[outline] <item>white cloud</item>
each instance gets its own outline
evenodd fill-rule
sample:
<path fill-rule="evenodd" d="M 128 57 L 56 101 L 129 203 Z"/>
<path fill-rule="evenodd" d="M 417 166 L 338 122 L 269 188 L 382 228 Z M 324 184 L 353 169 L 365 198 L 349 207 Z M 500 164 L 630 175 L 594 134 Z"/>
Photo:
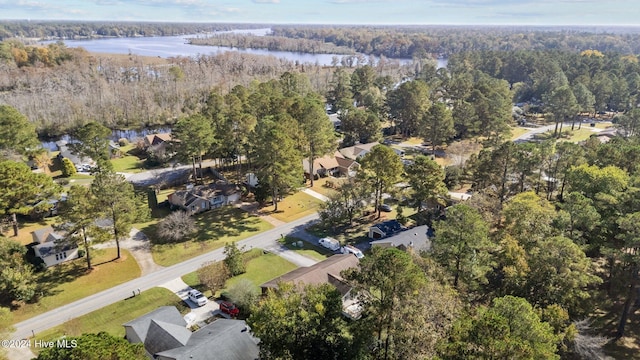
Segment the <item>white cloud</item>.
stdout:
<path fill-rule="evenodd" d="M 280 3 L 280 0 L 253 0 L 254 3 L 263 4 L 276 4 Z"/>

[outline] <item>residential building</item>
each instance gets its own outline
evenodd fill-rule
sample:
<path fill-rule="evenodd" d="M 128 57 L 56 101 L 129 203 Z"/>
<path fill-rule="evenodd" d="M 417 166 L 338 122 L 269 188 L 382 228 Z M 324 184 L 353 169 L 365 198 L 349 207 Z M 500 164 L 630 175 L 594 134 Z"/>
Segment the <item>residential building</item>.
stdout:
<path fill-rule="evenodd" d="M 320 158 L 314 159 L 313 164 L 313 173 L 311 173 L 309 158 L 303 158 L 303 167 L 305 175 L 309 178 L 312 176 L 316 179 L 320 177 L 333 176 L 339 176 L 339 164 L 335 155 L 326 155 Z"/>
<path fill-rule="evenodd" d="M 171 206 L 179 208 L 194 214 L 234 203 L 240 199 L 241 193 L 240 188 L 236 185 L 220 181 L 212 184 L 195 186 L 185 190 L 179 190 L 169 195 L 168 200 Z"/>
<path fill-rule="evenodd" d="M 350 318 L 355 318 L 359 317 L 359 307 L 357 304 L 357 297 L 352 293 L 352 289 L 341 276 L 342 271 L 359 266 L 359 260 L 354 254 L 338 254 L 329 257 L 325 260 L 308 267 L 301 267 L 265 283 L 261 285 L 263 296 L 270 289 L 277 289 L 279 283 L 292 283 L 298 286 L 313 285 L 318 285 L 327 283 L 333 285 L 342 295 L 343 309 L 343 313 Z"/>
<path fill-rule="evenodd" d="M 68 141 L 64 140 L 60 140 L 56 142 L 56 144 L 59 150 L 58 158 L 61 159 L 66 158 L 70 160 L 76 167 L 80 166 L 84 166 L 89 167 L 95 165 L 95 161 L 88 157 L 83 157 L 79 155 L 73 154 L 71 150 L 68 146 Z"/>
<path fill-rule="evenodd" d="M 378 142 L 371 142 L 373 143 L 361 144 L 357 144 L 353 146 L 340 149 L 339 150 L 343 157 L 349 159 L 354 160 L 358 160 L 369 152 L 370 152 L 373 147 L 381 144 Z"/>
<path fill-rule="evenodd" d="M 405 227 L 396 220 L 389 220 L 384 222 L 379 223 L 372 226 L 369 229 L 368 237 L 372 239 L 380 239 L 388 237 L 405 229 Z"/>
<path fill-rule="evenodd" d="M 377 240 L 371 241 L 370 244 L 373 247 L 396 247 L 404 251 L 411 249 L 418 252 L 423 251 L 429 251 L 431 248 L 431 243 L 430 239 L 433 235 L 433 233 L 427 225 L 424 225 L 397 232 L 387 237 Z"/>
<path fill-rule="evenodd" d="M 175 306 L 164 306 L 155 310 L 123 325 L 125 329 L 125 338 L 131 343 L 142 343 L 149 358 L 161 360 L 206 360 L 253 360 L 259 358 L 258 339 L 252 336 L 248 327 L 243 320 L 218 319 L 194 332 L 187 329 L 187 323 Z"/>
<path fill-rule="evenodd" d="M 57 232 L 51 227 L 45 227 L 32 232 L 33 243 L 37 244 L 33 246 L 36 256 L 41 258 L 43 260 L 47 267 L 53 266 L 63 262 L 75 259 L 79 257 L 77 244 L 73 243 L 69 243 L 65 241 L 65 234 Z"/>

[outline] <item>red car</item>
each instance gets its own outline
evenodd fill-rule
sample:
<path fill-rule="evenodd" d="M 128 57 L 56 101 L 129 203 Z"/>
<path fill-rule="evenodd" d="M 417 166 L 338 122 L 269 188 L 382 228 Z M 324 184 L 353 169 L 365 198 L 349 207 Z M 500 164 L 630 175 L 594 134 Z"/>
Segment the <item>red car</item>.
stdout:
<path fill-rule="evenodd" d="M 239 309 L 232 303 L 224 301 L 220 303 L 219 307 L 221 311 L 228 314 L 232 317 L 236 317 L 239 313 Z"/>

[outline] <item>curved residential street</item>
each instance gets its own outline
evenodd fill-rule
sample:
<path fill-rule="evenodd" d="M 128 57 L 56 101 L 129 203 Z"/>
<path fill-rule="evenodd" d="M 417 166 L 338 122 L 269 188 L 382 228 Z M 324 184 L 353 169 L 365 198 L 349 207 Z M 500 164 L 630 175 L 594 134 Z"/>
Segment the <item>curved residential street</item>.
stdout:
<path fill-rule="evenodd" d="M 206 262 L 224 260 L 223 247 L 175 265 L 158 269 L 131 281 L 60 307 L 16 324 L 12 339 L 23 339 L 45 330 L 123 299 L 130 297 L 135 290 L 144 291 L 166 283 L 198 269 Z M 316 213 L 271 229 L 238 242 L 238 246 L 245 246 L 249 249 L 254 248 L 259 248 L 275 252 L 299 266 L 311 266 L 315 261 L 292 251 L 287 251 L 277 242 L 281 236 L 303 230 L 318 219 L 318 214 Z"/>

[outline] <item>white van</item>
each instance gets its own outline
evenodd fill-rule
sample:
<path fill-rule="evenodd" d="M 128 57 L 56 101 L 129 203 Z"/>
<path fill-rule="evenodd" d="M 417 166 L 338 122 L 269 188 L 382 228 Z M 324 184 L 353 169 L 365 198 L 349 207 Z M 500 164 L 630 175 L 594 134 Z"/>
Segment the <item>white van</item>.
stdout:
<path fill-rule="evenodd" d="M 341 246 L 339 241 L 333 238 L 327 237 L 319 239 L 319 244 L 324 247 L 334 251 L 339 250 Z"/>
<path fill-rule="evenodd" d="M 351 245 L 345 245 L 342 249 L 342 253 L 345 254 L 350 253 L 355 255 L 358 259 L 362 259 L 364 256 L 364 255 L 361 250 Z"/>

